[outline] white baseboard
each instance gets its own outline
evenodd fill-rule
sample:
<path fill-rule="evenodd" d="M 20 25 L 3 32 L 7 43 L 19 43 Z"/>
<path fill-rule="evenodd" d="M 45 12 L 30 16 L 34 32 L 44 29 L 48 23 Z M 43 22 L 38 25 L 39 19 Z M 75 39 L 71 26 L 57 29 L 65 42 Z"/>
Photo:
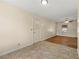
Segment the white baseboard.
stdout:
<path fill-rule="evenodd" d="M 61 36 L 72 37 L 78 37 L 76 36 L 72 36 L 62 35 L 58 35 L 56 36 Z"/>

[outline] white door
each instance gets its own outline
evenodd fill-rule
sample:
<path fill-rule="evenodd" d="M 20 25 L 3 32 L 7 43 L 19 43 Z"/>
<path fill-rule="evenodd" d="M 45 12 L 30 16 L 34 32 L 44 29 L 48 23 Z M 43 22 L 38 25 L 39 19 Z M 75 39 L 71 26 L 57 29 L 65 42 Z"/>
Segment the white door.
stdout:
<path fill-rule="evenodd" d="M 39 18 L 35 17 L 34 16 L 33 23 L 33 42 L 36 43 L 36 42 L 40 41 L 40 22 Z"/>

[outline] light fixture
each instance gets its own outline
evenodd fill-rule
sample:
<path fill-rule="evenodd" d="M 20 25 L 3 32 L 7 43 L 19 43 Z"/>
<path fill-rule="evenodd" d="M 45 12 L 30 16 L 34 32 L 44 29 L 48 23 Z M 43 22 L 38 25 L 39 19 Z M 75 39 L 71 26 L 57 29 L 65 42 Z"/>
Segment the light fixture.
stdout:
<path fill-rule="evenodd" d="M 48 0 L 41 0 L 42 5 L 47 5 L 48 4 Z"/>
<path fill-rule="evenodd" d="M 67 21 L 66 19 L 65 23 L 69 23 L 68 19 Z"/>

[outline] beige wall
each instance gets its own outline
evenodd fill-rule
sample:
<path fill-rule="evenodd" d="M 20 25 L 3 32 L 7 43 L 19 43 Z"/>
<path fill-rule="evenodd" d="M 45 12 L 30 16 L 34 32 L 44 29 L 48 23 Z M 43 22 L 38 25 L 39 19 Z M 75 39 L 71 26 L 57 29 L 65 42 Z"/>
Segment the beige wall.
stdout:
<path fill-rule="evenodd" d="M 78 28 L 77 33 L 78 38 L 77 42 L 78 46 L 77 44 L 78 48 L 77 51 L 78 49 L 78 57 L 79 55 L 79 18 L 77 22 L 78 24 L 77 28 L 78 26 L 77 30 Z"/>
<path fill-rule="evenodd" d="M 78 35 L 78 43 L 77 41 L 78 47 L 77 49 L 78 53 L 78 57 L 79 55 L 79 32 Z M 79 28 L 78 27 L 78 29 L 79 29 Z"/>
<path fill-rule="evenodd" d="M 7 4 L 5 3 L 0 3 L 0 56 L 1 54 L 5 54 L 7 53 L 23 47 L 26 46 L 28 46 L 34 43 L 35 42 L 41 41 L 47 39 L 48 37 L 56 35 L 55 32 L 56 32 L 55 29 L 56 29 L 55 26 L 56 23 L 49 20 L 47 21 L 48 20 L 42 17 L 37 16 L 25 11 L 15 7 Z M 49 29 L 50 27 L 50 31 Z M 34 36 L 33 34 L 34 32 Z M 19 43 L 21 44 L 18 44 Z"/>
<path fill-rule="evenodd" d="M 77 48 L 78 52 L 78 57 L 79 55 L 79 18 L 78 20 L 78 29 L 77 27 L 78 31 L 77 29 L 78 33 L 77 34 L 78 38 L 77 45 L 78 43 L 77 47 L 78 45 L 78 50 Z"/>
<path fill-rule="evenodd" d="M 78 17 L 78 21 L 77 19 L 78 26 L 77 27 L 78 31 L 77 29 L 78 33 L 77 34 L 78 38 L 77 42 L 78 46 L 77 44 L 78 48 L 77 47 L 78 52 L 78 57 L 79 55 L 79 3 L 77 3 L 77 5 L 78 9 L 77 7 L 78 11 L 77 9 L 78 15 L 77 13 Z M 79 0 L 76 1 L 79 2 Z"/>
<path fill-rule="evenodd" d="M 63 24 L 65 23 L 59 22 L 57 24 L 57 35 L 66 36 L 73 37 L 77 37 L 77 21 L 73 21 L 73 22 L 68 23 L 68 28 L 67 32 L 63 33 L 62 30 L 62 24 Z"/>
<path fill-rule="evenodd" d="M 33 26 L 31 25 L 33 25 L 33 21 L 32 17 L 33 17 L 30 13 L 26 12 L 12 6 L 10 6 L 7 4 L 0 3 L 0 53 L 3 52 L 7 52 L 5 51 L 9 50 L 21 47 L 26 46 L 33 44 L 33 32 L 31 30 Z M 18 44 L 19 42 L 21 45 L 20 47 Z"/>

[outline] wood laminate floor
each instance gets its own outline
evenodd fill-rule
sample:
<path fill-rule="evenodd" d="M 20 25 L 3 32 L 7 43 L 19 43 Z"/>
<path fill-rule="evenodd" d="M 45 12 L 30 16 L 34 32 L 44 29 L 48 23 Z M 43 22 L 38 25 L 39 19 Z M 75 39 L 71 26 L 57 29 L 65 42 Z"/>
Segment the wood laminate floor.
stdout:
<path fill-rule="evenodd" d="M 77 38 L 73 37 L 69 37 L 61 36 L 57 36 L 49 38 L 45 41 L 48 41 L 54 43 L 63 45 L 74 48 L 77 48 Z"/>

